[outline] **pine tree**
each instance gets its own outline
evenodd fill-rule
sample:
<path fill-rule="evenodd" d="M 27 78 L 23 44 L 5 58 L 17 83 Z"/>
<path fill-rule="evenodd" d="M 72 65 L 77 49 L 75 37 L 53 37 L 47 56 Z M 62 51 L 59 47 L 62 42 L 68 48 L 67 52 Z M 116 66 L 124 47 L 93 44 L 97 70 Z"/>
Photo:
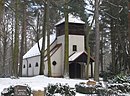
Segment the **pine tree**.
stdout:
<path fill-rule="evenodd" d="M 15 5 L 15 29 L 14 42 L 13 55 L 13 67 L 12 65 L 13 69 L 12 67 L 13 73 L 12 75 L 18 77 L 18 61 L 19 47 L 19 26 L 18 15 L 19 17 L 18 12 L 18 10 L 19 6 L 18 8 L 19 4 L 19 0 L 16 0 Z"/>
<path fill-rule="evenodd" d="M 127 56 L 128 54 L 126 50 L 127 50 L 127 34 L 126 36 L 127 32 L 127 23 L 128 25 L 127 15 L 128 11 L 127 10 L 127 1 L 125 0 L 121 1 L 123 0 L 117 0 L 119 1 L 113 0 L 103 0 L 101 9 L 102 10 L 101 13 L 101 20 L 102 20 L 100 24 L 103 22 L 105 23 L 102 25 L 105 25 L 104 30 L 105 28 L 109 30 L 109 31 L 104 32 L 104 36 L 103 38 L 107 40 L 106 44 L 104 45 L 108 45 L 104 46 L 104 50 L 108 50 L 108 48 L 110 53 L 111 52 L 112 56 L 112 68 L 109 69 L 113 69 L 110 71 L 114 73 L 112 74 L 118 74 L 122 72 L 124 73 L 127 70 L 123 70 L 125 69 L 130 65 L 126 62 L 128 62 L 128 58 Z M 110 46 L 109 43 L 110 41 L 111 43 L 111 49 L 108 47 L 107 46 Z"/>

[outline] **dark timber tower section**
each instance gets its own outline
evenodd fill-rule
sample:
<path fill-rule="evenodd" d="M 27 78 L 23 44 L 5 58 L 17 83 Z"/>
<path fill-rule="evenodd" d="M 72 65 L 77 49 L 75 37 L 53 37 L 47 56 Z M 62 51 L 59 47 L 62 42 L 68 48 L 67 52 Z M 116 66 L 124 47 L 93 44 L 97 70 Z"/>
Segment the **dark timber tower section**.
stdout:
<path fill-rule="evenodd" d="M 85 25 L 83 24 L 73 23 L 69 23 L 69 35 L 84 35 L 85 33 L 84 29 Z M 56 36 L 60 36 L 65 34 L 65 23 L 64 22 L 56 26 Z"/>

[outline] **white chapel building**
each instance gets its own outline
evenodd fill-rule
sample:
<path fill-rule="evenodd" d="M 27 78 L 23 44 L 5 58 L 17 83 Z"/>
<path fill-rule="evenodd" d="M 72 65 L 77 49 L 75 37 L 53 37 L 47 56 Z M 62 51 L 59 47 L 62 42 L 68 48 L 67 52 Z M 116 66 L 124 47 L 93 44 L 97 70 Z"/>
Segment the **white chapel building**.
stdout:
<path fill-rule="evenodd" d="M 84 22 L 78 18 L 77 18 L 73 16 L 69 16 L 69 77 L 72 78 L 85 78 L 86 74 L 87 55 L 87 53 L 85 50 L 85 29 L 84 31 L 85 26 L 85 22 Z M 64 68 L 64 56 L 65 30 L 65 20 L 64 18 L 56 24 L 56 37 L 55 35 L 51 35 L 50 38 L 50 50 L 51 66 L 52 76 L 55 77 L 61 77 L 63 76 Z M 39 75 L 40 63 L 40 53 L 38 48 L 38 44 L 36 43 L 23 57 L 22 74 L 22 76 L 34 76 Z M 92 78 L 93 77 L 94 65 L 94 60 L 91 56 L 90 60 L 89 73 L 89 74 Z M 44 58 L 44 65 L 44 75 L 48 76 L 48 70 L 47 57 L 46 57 Z M 42 44 L 42 39 L 39 40 L 40 48 Z M 46 52 L 45 51 L 45 55 L 46 56 L 46 54 Z"/>

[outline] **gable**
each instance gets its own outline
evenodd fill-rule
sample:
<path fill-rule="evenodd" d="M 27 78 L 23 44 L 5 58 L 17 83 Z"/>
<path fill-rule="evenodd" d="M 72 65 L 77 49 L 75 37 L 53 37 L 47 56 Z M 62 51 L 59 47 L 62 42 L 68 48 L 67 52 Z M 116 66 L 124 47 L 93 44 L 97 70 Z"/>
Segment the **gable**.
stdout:
<path fill-rule="evenodd" d="M 40 51 L 42 47 L 42 37 L 39 41 L 39 42 L 34 45 L 23 57 L 23 59 L 24 59 L 36 56 L 40 55 L 40 52 L 38 47 L 38 43 L 39 43 L 40 47 Z M 50 45 L 53 43 L 56 38 L 56 36 L 55 35 L 57 34 L 53 34 L 51 35 L 50 36 Z M 47 49 L 47 37 L 46 35 L 45 44 L 45 49 Z"/>
<path fill-rule="evenodd" d="M 69 62 L 82 62 L 87 63 L 87 60 L 88 56 L 86 52 L 82 51 L 83 52 L 76 52 L 69 57 Z M 94 62 L 94 60 L 91 56 L 90 58 L 90 62 Z"/>

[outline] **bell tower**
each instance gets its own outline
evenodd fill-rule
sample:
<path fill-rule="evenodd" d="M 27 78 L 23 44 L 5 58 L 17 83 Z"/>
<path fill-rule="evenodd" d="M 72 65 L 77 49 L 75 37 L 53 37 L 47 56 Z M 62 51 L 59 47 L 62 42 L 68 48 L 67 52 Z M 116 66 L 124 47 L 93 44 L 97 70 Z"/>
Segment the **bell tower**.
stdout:
<path fill-rule="evenodd" d="M 69 25 L 68 24 L 69 28 L 69 35 L 84 35 L 85 33 L 84 29 L 85 25 L 85 22 L 84 22 L 78 18 L 75 17 L 71 15 L 69 17 L 69 23 L 68 21 Z M 65 19 L 64 18 L 56 24 L 56 35 L 57 37 L 65 34 Z"/>
<path fill-rule="evenodd" d="M 69 25 L 68 23 L 69 29 L 69 56 L 75 52 L 79 52 L 84 51 L 84 41 L 85 29 L 84 31 L 85 27 L 85 22 L 82 21 L 79 17 L 75 17 L 71 15 L 69 15 L 68 21 Z M 64 18 L 61 20 L 56 24 L 55 23 L 56 29 L 56 36 L 58 43 L 62 43 L 63 48 L 62 46 L 63 52 L 64 52 L 65 35 L 65 20 Z"/>

